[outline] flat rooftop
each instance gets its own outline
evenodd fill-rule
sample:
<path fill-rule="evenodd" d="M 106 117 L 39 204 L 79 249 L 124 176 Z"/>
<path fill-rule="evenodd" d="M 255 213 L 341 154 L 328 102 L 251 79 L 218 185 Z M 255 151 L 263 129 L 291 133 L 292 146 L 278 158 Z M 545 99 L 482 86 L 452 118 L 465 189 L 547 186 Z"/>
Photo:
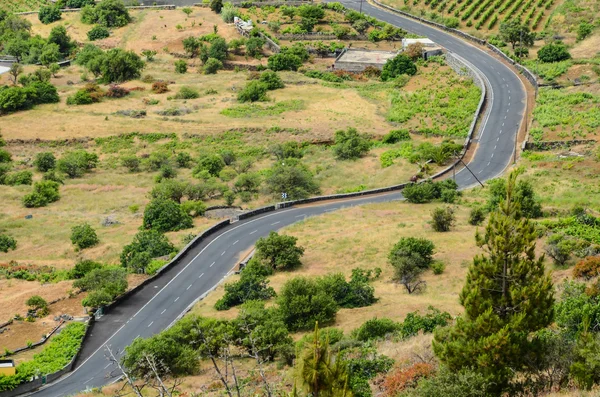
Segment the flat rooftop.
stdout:
<path fill-rule="evenodd" d="M 383 64 L 389 59 L 394 58 L 397 54 L 397 52 L 384 51 L 380 51 L 358 50 L 350 49 L 343 54 L 337 61 L 340 62 L 368 63 L 379 63 Z"/>

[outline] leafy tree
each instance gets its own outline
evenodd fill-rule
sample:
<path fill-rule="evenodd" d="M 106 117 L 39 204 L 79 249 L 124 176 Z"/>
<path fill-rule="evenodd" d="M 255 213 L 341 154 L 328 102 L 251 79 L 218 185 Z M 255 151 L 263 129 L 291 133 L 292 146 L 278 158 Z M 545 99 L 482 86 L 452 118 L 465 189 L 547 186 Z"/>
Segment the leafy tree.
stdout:
<path fill-rule="evenodd" d="M 187 73 L 187 64 L 185 60 L 178 60 L 174 62 L 175 68 L 175 72 L 180 74 L 184 74 Z"/>
<path fill-rule="evenodd" d="M 286 193 L 288 199 L 293 200 L 306 198 L 313 194 L 318 194 L 320 190 L 311 172 L 303 165 L 295 159 L 287 159 L 281 163 L 277 163 L 271 168 L 271 172 L 266 181 L 268 189 L 272 194 L 280 195 L 282 193 Z"/>
<path fill-rule="evenodd" d="M 147 266 L 152 258 L 168 255 L 174 252 L 175 248 L 169 241 L 166 236 L 155 230 L 145 230 L 137 233 L 131 243 L 123 248 L 120 258 L 122 266 L 126 267 L 130 267 L 133 262 Z M 137 257 L 143 254 L 148 255 L 147 262 L 137 260 Z"/>
<path fill-rule="evenodd" d="M 252 259 L 241 272 L 240 280 L 236 282 L 226 284 L 224 288 L 225 292 L 224 296 L 216 302 L 215 307 L 218 310 L 227 310 L 232 307 L 239 305 L 252 300 L 267 300 L 275 296 L 275 292 L 273 288 L 268 286 L 269 282 L 266 277 L 272 273 L 272 270 L 268 267 L 256 259 Z"/>
<path fill-rule="evenodd" d="M 502 40 L 511 43 L 513 50 L 514 50 L 517 43 L 521 44 L 523 46 L 530 47 L 533 45 L 535 34 L 530 32 L 528 25 L 522 24 L 520 20 L 514 19 L 510 19 L 506 21 L 504 21 L 500 24 L 499 33 Z"/>
<path fill-rule="evenodd" d="M 245 102 L 266 101 L 267 97 L 268 85 L 262 82 L 253 80 L 247 83 L 247 84 L 238 94 L 237 98 L 239 102 Z"/>
<path fill-rule="evenodd" d="M 95 231 L 88 223 L 85 223 L 80 225 L 75 226 L 72 228 L 71 239 L 72 243 L 79 249 L 83 249 L 88 248 L 94 246 L 98 244 L 99 240 Z"/>
<path fill-rule="evenodd" d="M 177 203 L 181 203 L 181 199 L 185 196 L 189 184 L 185 182 L 173 179 L 166 179 L 155 185 L 150 194 L 151 199 L 167 199 L 172 200 Z"/>
<path fill-rule="evenodd" d="M 244 173 L 240 174 L 234 184 L 234 188 L 236 192 L 248 192 L 253 193 L 257 193 L 262 181 L 260 173 Z"/>
<path fill-rule="evenodd" d="M 144 229 L 152 229 L 161 232 L 175 231 L 193 227 L 193 221 L 191 217 L 181 209 L 180 205 L 171 200 L 159 199 L 153 199 L 146 207 L 144 212 L 143 225 Z"/>
<path fill-rule="evenodd" d="M 70 272 L 70 277 L 76 279 L 81 279 L 87 274 L 96 269 L 102 268 L 102 264 L 91 260 L 81 260 L 75 264 L 74 268 Z"/>
<path fill-rule="evenodd" d="M 58 191 L 59 189 L 59 183 L 52 181 L 42 181 L 34 183 L 34 187 L 33 192 L 24 196 L 22 200 L 25 207 L 30 208 L 34 208 L 46 206 L 48 204 L 59 200 L 60 196 Z"/>
<path fill-rule="evenodd" d="M 277 301 L 285 323 L 290 331 L 307 330 L 312 328 L 316 322 L 324 325 L 332 323 L 338 310 L 337 304 L 333 298 L 329 293 L 319 286 L 316 280 L 312 280 L 304 277 L 296 277 L 287 281 L 282 288 Z"/>
<path fill-rule="evenodd" d="M 582 21 L 578 26 L 577 31 L 577 41 L 579 41 L 583 40 L 589 36 L 593 32 L 594 26 L 586 21 Z"/>
<path fill-rule="evenodd" d="M 325 15 L 325 11 L 321 5 L 310 5 L 306 4 L 297 8 L 297 13 L 300 17 L 307 18 L 312 18 L 318 20 L 323 19 Z"/>
<path fill-rule="evenodd" d="M 59 70 L 60 70 L 60 65 L 59 67 L 58 63 L 51 63 L 48 67 L 48 69 L 54 78 L 55 77 L 56 77 Z"/>
<path fill-rule="evenodd" d="M 58 45 L 58 49 L 61 55 L 66 57 L 71 53 L 76 46 L 76 43 L 71 39 L 66 30 L 65 26 L 60 25 L 53 28 L 50 33 L 47 40 L 48 44 L 54 44 Z"/>
<path fill-rule="evenodd" d="M 210 8 L 213 12 L 218 13 L 220 13 L 223 7 L 223 1 L 221 0 L 211 0 L 209 4 L 210 4 Z"/>
<path fill-rule="evenodd" d="M 107 51 L 100 59 L 100 64 L 99 69 L 101 77 L 100 81 L 105 84 L 112 83 L 120 83 L 129 80 L 135 79 L 140 77 L 141 71 L 144 67 L 144 63 L 136 53 L 132 51 L 126 51 L 119 48 L 115 48 Z"/>
<path fill-rule="evenodd" d="M 369 306 L 377 301 L 374 295 L 374 289 L 369 283 L 371 280 L 371 272 L 360 268 L 352 269 L 351 279 L 348 283 L 343 274 L 339 273 L 330 274 L 317 279 L 320 286 L 331 294 L 338 305 L 343 308 L 352 308 Z"/>
<path fill-rule="evenodd" d="M 274 270 L 290 270 L 299 267 L 301 264 L 300 258 L 304 252 L 304 248 L 297 246 L 297 238 L 292 236 L 284 235 L 280 235 L 272 230 L 267 238 L 261 237 L 256 243 L 256 256 L 258 260 L 264 262 Z"/>
<path fill-rule="evenodd" d="M 225 162 L 223 160 L 221 156 L 215 154 L 215 155 L 206 156 L 201 158 L 198 162 L 197 166 L 193 169 L 193 173 L 195 177 L 202 171 L 206 171 L 212 176 L 218 176 L 221 171 L 225 166 Z"/>
<path fill-rule="evenodd" d="M 297 10 L 296 7 L 288 6 L 281 6 L 280 9 L 283 16 L 287 17 L 292 21 L 295 15 Z"/>
<path fill-rule="evenodd" d="M 532 348 L 532 343 L 529 339 L 529 334 L 549 325 L 553 319 L 553 287 L 550 277 L 545 274 L 543 257 L 535 259 L 535 225 L 523 216 L 517 196 L 517 173 L 513 172 L 509 177 L 506 192 L 506 199 L 501 202 L 498 210 L 492 213 L 484 235 L 476 234 L 477 245 L 485 250 L 488 255 L 477 255 L 470 267 L 465 285 L 460 295 L 460 302 L 465 308 L 465 318 L 459 318 L 453 327 L 436 331 L 433 348 L 436 354 L 444 364 L 454 371 L 473 367 L 495 383 L 495 392 L 500 392 L 506 388 L 514 374 L 524 369 L 524 357 Z"/>
<path fill-rule="evenodd" d="M 184 7 L 181 11 L 185 13 L 188 18 L 192 12 L 193 14 L 193 9 L 189 7 Z"/>
<path fill-rule="evenodd" d="M 339 397 L 351 395 L 348 384 L 348 370 L 346 364 L 343 360 L 335 358 L 330 348 L 328 341 L 323 342 L 319 336 L 319 326 L 315 323 L 312 343 L 306 345 L 304 351 L 300 353 L 297 362 L 296 373 L 301 386 L 309 395 L 327 397 Z"/>
<path fill-rule="evenodd" d="M 223 62 L 227 59 L 228 49 L 227 43 L 225 39 L 219 36 L 215 38 L 211 41 L 211 45 L 208 51 L 208 58 L 213 58 Z"/>
<path fill-rule="evenodd" d="M 49 66 L 50 64 L 58 62 L 61 57 L 58 44 L 48 43 L 50 44 L 45 45 L 39 58 L 40 62 L 45 66 Z"/>
<path fill-rule="evenodd" d="M 124 269 L 116 267 L 102 267 L 91 271 L 78 280 L 74 281 L 73 286 L 81 290 L 90 292 L 90 299 L 81 301 L 83 306 L 92 307 L 98 307 L 108 303 L 118 296 L 122 294 L 126 291 L 128 286 L 127 278 L 127 273 Z"/>
<path fill-rule="evenodd" d="M 297 71 L 302 64 L 302 59 L 293 54 L 279 53 L 273 55 L 268 58 L 268 68 L 274 71 L 279 71 L 286 70 Z"/>
<path fill-rule="evenodd" d="M 247 55 L 255 58 L 259 58 L 262 54 L 262 50 L 265 43 L 264 39 L 260 37 L 251 37 L 246 41 L 245 45 L 246 53 Z"/>
<path fill-rule="evenodd" d="M 68 152 L 59 159 L 56 165 L 57 170 L 66 174 L 68 177 L 73 178 L 81 177 L 86 173 L 97 167 L 98 161 L 98 156 L 94 153 L 89 153 L 84 150 L 75 150 L 77 151 Z"/>
<path fill-rule="evenodd" d="M 216 74 L 218 70 L 222 69 L 224 67 L 223 66 L 222 62 L 217 59 L 213 58 L 209 58 L 204 65 L 203 70 L 205 75 L 206 74 Z"/>
<path fill-rule="evenodd" d="M 416 66 L 410 57 L 404 54 L 400 54 L 395 57 L 385 62 L 382 72 L 381 77 L 382 81 L 387 81 L 395 78 L 401 75 L 407 75 L 411 76 L 416 74 L 417 70 Z"/>
<path fill-rule="evenodd" d="M 389 260 L 394 269 L 395 274 L 394 278 L 404 286 L 409 294 L 418 291 L 423 288 L 425 283 L 420 279 L 420 275 L 431 265 L 434 248 L 434 244 L 430 241 L 426 239 L 410 237 L 406 237 L 399 240 L 392 249 L 389 255 Z"/>
<path fill-rule="evenodd" d="M 550 63 L 557 62 L 570 59 L 571 56 L 565 44 L 559 41 L 557 42 L 552 42 L 543 46 L 538 52 L 538 59 L 542 62 Z"/>
<path fill-rule="evenodd" d="M 198 38 L 191 36 L 189 36 L 183 40 L 183 44 L 184 50 L 187 53 L 193 58 L 197 56 L 198 56 L 200 48 L 204 45 L 203 44 Z"/>
<path fill-rule="evenodd" d="M 49 313 L 48 302 L 39 295 L 34 295 L 27 299 L 26 304 L 29 308 L 29 310 L 35 312 L 39 312 L 38 315 L 43 316 L 47 315 Z"/>
<path fill-rule="evenodd" d="M 299 25 L 302 30 L 309 33 L 313 31 L 314 27 L 318 22 L 319 21 L 313 18 L 302 17 Z"/>
<path fill-rule="evenodd" d="M 34 161 L 34 165 L 38 171 L 43 172 L 49 171 L 55 167 L 56 162 L 56 158 L 52 152 L 43 152 L 37 154 Z"/>
<path fill-rule="evenodd" d="M 131 20 L 131 18 L 123 0 L 103 0 L 94 7 L 88 5 L 82 10 L 81 17 L 82 22 L 91 24 L 94 23 L 107 27 L 121 27 L 127 25 Z"/>
<path fill-rule="evenodd" d="M 273 361 L 277 355 L 281 356 L 288 355 L 292 348 L 293 342 L 277 308 L 269 308 L 265 309 L 263 302 L 257 301 L 248 301 L 241 306 L 238 316 L 233 322 L 234 334 L 236 338 L 236 344 L 245 349 L 251 357 L 258 356 L 259 360 Z"/>
<path fill-rule="evenodd" d="M 23 73 L 23 68 L 20 64 L 16 63 L 12 63 L 10 67 L 9 73 L 12 77 L 13 85 L 16 85 L 18 80 L 18 76 Z"/>
<path fill-rule="evenodd" d="M 157 51 L 153 50 L 143 50 L 141 53 L 146 59 L 147 62 L 152 62 L 157 54 Z"/>
<path fill-rule="evenodd" d="M 7 54 L 15 57 L 18 63 L 22 62 L 24 57 L 28 55 L 30 49 L 29 46 L 29 42 L 20 35 L 10 39 L 5 42 L 4 46 L 4 50 Z"/>
<path fill-rule="evenodd" d="M 59 7 L 55 6 L 42 6 L 38 13 L 38 17 L 40 21 L 44 24 L 49 24 L 53 22 L 57 21 L 61 19 L 61 11 Z"/>
<path fill-rule="evenodd" d="M 87 34 L 88 40 L 92 41 L 99 40 L 106 38 L 110 36 L 110 32 L 109 31 L 106 27 L 99 25 L 97 25 L 92 28 Z"/>
<path fill-rule="evenodd" d="M 431 212 L 432 220 L 431 224 L 433 229 L 438 232 L 445 232 L 449 231 L 451 227 L 455 225 L 456 218 L 454 209 L 450 207 L 437 207 Z"/>
<path fill-rule="evenodd" d="M 368 135 L 359 133 L 356 128 L 349 128 L 346 130 L 338 130 L 335 134 L 335 144 L 333 149 L 338 159 L 346 160 L 351 159 L 353 160 L 362 157 L 367 154 L 370 148 L 370 143 Z"/>
<path fill-rule="evenodd" d="M 11 236 L 6 234 L 0 234 L 0 252 L 2 252 L 6 253 L 10 250 L 16 250 L 17 245 L 17 241 Z"/>

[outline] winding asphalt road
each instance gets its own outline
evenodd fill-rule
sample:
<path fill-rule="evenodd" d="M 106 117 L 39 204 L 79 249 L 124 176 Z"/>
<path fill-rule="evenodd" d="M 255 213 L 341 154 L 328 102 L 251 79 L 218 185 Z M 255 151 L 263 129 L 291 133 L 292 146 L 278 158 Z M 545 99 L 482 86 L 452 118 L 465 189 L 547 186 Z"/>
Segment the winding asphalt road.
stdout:
<path fill-rule="evenodd" d="M 114 367 L 105 357 L 107 345 L 120 356 L 125 348 L 137 337 L 148 337 L 161 331 L 170 325 L 192 304 L 207 293 L 225 277 L 245 252 L 249 251 L 259 237 L 309 217 L 316 216 L 344 207 L 402 199 L 400 192 L 284 209 L 233 223 L 210 237 L 199 246 L 184 256 L 180 262 L 156 281 L 148 285 L 96 322 L 91 335 L 84 346 L 77 368 L 66 376 L 34 393 L 38 397 L 59 397 L 71 395 L 89 388 L 103 386 L 116 380 L 119 376 Z M 469 166 L 479 179 L 485 180 L 498 176 L 510 164 L 515 146 L 515 137 L 525 109 L 526 94 L 520 80 L 513 71 L 495 58 L 454 36 L 370 5 L 365 1 L 362 8 L 365 13 L 414 33 L 426 36 L 467 60 L 480 70 L 487 80 L 489 115 L 483 123 L 475 154 Z M 462 189 L 476 184 L 475 179 L 465 168 L 456 173 L 456 181 Z M 359 2 L 347 1 L 345 5 L 358 10 Z M 193 0 L 181 0 L 174 2 L 180 6 Z"/>

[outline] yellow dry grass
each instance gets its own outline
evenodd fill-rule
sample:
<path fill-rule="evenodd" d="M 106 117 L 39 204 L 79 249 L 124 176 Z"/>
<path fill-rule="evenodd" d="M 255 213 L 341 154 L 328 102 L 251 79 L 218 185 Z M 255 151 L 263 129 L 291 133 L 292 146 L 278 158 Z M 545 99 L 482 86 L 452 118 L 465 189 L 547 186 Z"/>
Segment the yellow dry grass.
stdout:
<path fill-rule="evenodd" d="M 335 272 L 341 272 L 349 277 L 352 269 L 358 267 L 369 269 L 380 267 L 383 271 L 379 279 L 374 282 L 375 294 L 379 301 L 372 306 L 353 309 L 343 309 L 339 311 L 334 325 L 347 332 L 358 327 L 366 320 L 375 317 L 386 317 L 401 321 L 409 312 L 426 310 L 430 305 L 454 315 L 460 314 L 462 309 L 458 301 L 458 295 L 463 284 L 468 265 L 474 255 L 480 252 L 474 241 L 475 227 L 467 224 L 468 208 L 457 206 L 457 226 L 449 233 L 435 233 L 428 224 L 431 210 L 440 204 L 415 205 L 401 202 L 388 203 L 349 208 L 306 220 L 282 230 L 287 234 L 297 237 L 300 245 L 306 249 L 301 268 L 291 273 L 281 272 L 270 277 L 270 284 L 277 292 L 289 278 L 296 276 L 321 276 Z M 443 274 L 437 276 L 428 271 L 423 277 L 427 282 L 427 289 L 422 294 L 408 294 L 402 286 L 392 281 L 393 271 L 387 260 L 387 256 L 392 247 L 400 238 L 411 236 L 428 238 L 434 242 L 436 247 L 435 259 L 442 261 L 447 265 Z M 236 308 L 221 312 L 214 310 L 214 304 L 224 293 L 222 285 L 192 309 L 194 313 L 212 317 L 233 318 L 238 314 Z M 232 276 L 226 282 L 236 281 L 237 276 Z"/>

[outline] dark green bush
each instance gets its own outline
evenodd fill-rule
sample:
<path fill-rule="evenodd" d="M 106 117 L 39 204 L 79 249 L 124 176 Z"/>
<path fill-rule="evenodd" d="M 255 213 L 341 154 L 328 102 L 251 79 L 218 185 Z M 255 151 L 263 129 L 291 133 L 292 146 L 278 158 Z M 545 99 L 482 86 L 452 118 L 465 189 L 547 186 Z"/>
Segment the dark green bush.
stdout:
<path fill-rule="evenodd" d="M 407 75 L 411 76 L 416 74 L 417 69 L 415 64 L 408 56 L 403 54 L 400 54 L 395 57 L 387 61 L 384 66 L 382 71 L 381 78 L 384 82 L 395 78 L 401 75 Z"/>
<path fill-rule="evenodd" d="M 146 207 L 144 212 L 143 225 L 144 229 L 152 229 L 161 232 L 175 231 L 193 227 L 193 220 L 188 214 L 184 212 L 179 204 L 171 200 L 159 199 L 153 199 Z"/>
<path fill-rule="evenodd" d="M 38 17 L 40 21 L 44 24 L 49 24 L 53 22 L 57 21 L 61 19 L 61 11 L 59 7 L 54 5 L 50 6 L 44 6 L 40 7 L 40 9 L 38 13 Z"/>
<path fill-rule="evenodd" d="M 408 313 L 399 330 L 400 335 L 405 338 L 417 335 L 420 332 L 427 333 L 431 333 L 438 327 L 445 327 L 452 319 L 451 315 L 447 312 L 443 312 L 431 306 L 430 305 L 424 317 L 417 312 Z"/>
<path fill-rule="evenodd" d="M 566 45 L 561 42 L 552 42 L 545 45 L 539 50 L 537 54 L 540 61 L 549 63 L 563 61 L 571 58 L 571 56 Z"/>
<path fill-rule="evenodd" d="M 452 226 L 454 226 L 456 219 L 453 208 L 449 207 L 436 207 L 431 213 L 432 219 L 431 224 L 434 231 L 441 232 L 445 232 L 449 231 Z"/>
<path fill-rule="evenodd" d="M 12 161 L 12 155 L 7 151 L 3 149 L 0 149 L 0 163 L 8 163 Z"/>
<path fill-rule="evenodd" d="M 290 331 L 307 330 L 313 329 L 317 320 L 320 326 L 324 326 L 332 323 L 338 310 L 338 306 L 334 299 L 330 296 L 329 292 L 322 289 L 317 282 L 318 281 L 302 277 L 297 277 L 291 279 L 284 284 L 279 295 L 278 300 L 279 307 L 284 321 Z"/>
<path fill-rule="evenodd" d="M 262 54 L 262 50 L 265 43 L 264 39 L 260 37 L 250 37 L 247 41 L 245 45 L 246 53 L 247 55 L 255 58 L 259 58 Z"/>
<path fill-rule="evenodd" d="M 370 273 L 360 268 L 352 269 L 351 279 L 348 283 L 342 273 L 331 274 L 321 277 L 318 281 L 321 287 L 332 295 L 337 304 L 343 308 L 352 308 L 369 306 L 377 301 L 374 295 L 374 288 L 369 284 L 370 278 Z"/>
<path fill-rule="evenodd" d="M 3 178 L 3 184 L 11 186 L 26 185 L 31 185 L 33 181 L 33 175 L 31 171 L 27 170 L 18 171 L 6 174 Z"/>
<path fill-rule="evenodd" d="M 80 225 L 75 226 L 72 228 L 71 237 L 72 244 L 79 249 L 83 249 L 91 247 L 97 245 L 99 241 L 98 237 L 95 231 L 88 223 L 85 223 Z"/>
<path fill-rule="evenodd" d="M 4 234 L 0 234 L 0 252 L 2 252 L 6 253 L 10 250 L 15 250 L 17 247 L 17 241 L 12 237 L 8 235 Z"/>
<path fill-rule="evenodd" d="M 366 321 L 358 328 L 352 331 L 352 337 L 360 341 L 368 341 L 382 338 L 389 334 L 394 334 L 401 328 L 401 324 L 387 318 L 375 318 Z"/>
<path fill-rule="evenodd" d="M 302 64 L 302 59 L 297 56 L 298 55 L 290 54 L 279 53 L 273 55 L 268 58 L 268 68 L 274 71 L 279 71 L 286 70 L 297 71 Z"/>
<path fill-rule="evenodd" d="M 91 260 L 81 260 L 75 264 L 74 268 L 70 272 L 70 277 L 74 279 L 80 279 L 93 270 L 97 269 L 102 268 L 102 264 Z"/>
<path fill-rule="evenodd" d="M 34 161 L 34 165 L 39 172 L 46 172 L 54 168 L 56 164 L 56 158 L 52 152 L 43 152 L 37 154 Z"/>
<path fill-rule="evenodd" d="M 175 72 L 180 74 L 184 74 L 187 73 L 187 68 L 188 70 L 187 63 L 185 60 L 178 60 L 174 62 L 175 68 Z"/>
<path fill-rule="evenodd" d="M 83 23 L 93 24 L 94 23 L 107 27 L 121 27 L 126 25 L 132 20 L 125 5 L 123 0 L 103 0 L 95 6 L 93 4 L 85 6 L 81 14 L 81 19 Z"/>
<path fill-rule="evenodd" d="M 207 171 L 211 176 L 218 176 L 221 171 L 225 166 L 225 163 L 220 155 L 214 155 L 206 156 L 201 158 L 198 162 L 197 166 L 193 170 L 193 174 L 195 177 L 203 171 Z"/>
<path fill-rule="evenodd" d="M 72 178 L 80 177 L 96 168 L 98 163 L 98 156 L 94 153 L 89 153 L 84 150 L 78 150 L 69 152 L 64 155 L 58 160 L 56 169 Z"/>
<path fill-rule="evenodd" d="M 266 95 L 268 88 L 268 84 L 258 81 L 250 81 L 238 94 L 237 99 L 241 102 L 246 102 L 267 101 L 267 95 Z"/>
<path fill-rule="evenodd" d="M 301 265 L 300 259 L 304 252 L 304 248 L 297 246 L 297 238 L 292 236 L 284 235 L 280 235 L 272 230 L 267 238 L 262 237 L 255 243 L 256 251 L 256 258 L 267 265 L 274 270 L 293 270 Z"/>
<path fill-rule="evenodd" d="M 302 164 L 295 159 L 289 158 L 283 164 L 278 162 L 271 168 L 271 172 L 266 181 L 268 189 L 271 193 L 280 197 L 281 193 L 286 193 L 288 200 L 294 200 L 306 198 L 313 194 L 318 194 L 320 190 L 318 185 L 314 178 L 313 174 Z"/>
<path fill-rule="evenodd" d="M 429 180 L 420 183 L 416 183 L 406 186 L 401 192 L 408 202 L 413 203 L 425 203 L 441 199 L 452 202 L 456 198 L 458 185 L 451 179 L 448 179 L 441 182 L 433 182 Z"/>
<path fill-rule="evenodd" d="M 216 302 L 215 307 L 218 310 L 227 310 L 232 307 L 239 305 L 252 300 L 267 300 L 275 296 L 275 292 L 273 288 L 268 286 L 269 282 L 266 277 L 272 274 L 272 269 L 253 258 L 241 272 L 240 280 L 236 282 L 226 284 L 224 288 L 225 292 L 224 296 Z"/>
<path fill-rule="evenodd" d="M 191 87 L 187 86 L 183 86 L 183 88 L 182 86 L 176 95 L 175 94 L 175 99 L 195 99 L 200 97 L 200 96 L 199 92 L 195 89 Z"/>
<path fill-rule="evenodd" d="M 35 183 L 33 192 L 24 196 L 22 200 L 25 207 L 31 208 L 42 207 L 48 204 L 59 200 L 60 196 L 58 191 L 59 189 L 59 183 L 52 181 L 41 181 Z"/>
<path fill-rule="evenodd" d="M 136 261 L 139 263 L 136 258 L 141 254 L 148 254 L 148 261 L 145 263 L 141 262 L 146 266 L 149 264 L 151 259 L 171 254 L 175 249 L 166 236 L 155 230 L 145 230 L 137 233 L 134 238 L 131 244 L 125 246 L 121 254 L 120 258 L 122 266 L 129 267 Z"/>
<path fill-rule="evenodd" d="M 82 8 L 86 6 L 87 5 L 95 5 L 95 0 L 66 0 L 66 4 L 65 5 L 69 8 Z"/>
<path fill-rule="evenodd" d="M 338 159 L 347 160 L 352 160 L 360 158 L 367 154 L 370 148 L 370 140 L 367 134 L 361 134 L 354 128 L 349 128 L 346 130 L 338 130 L 335 134 L 335 144 L 333 149 Z"/>
<path fill-rule="evenodd" d="M 481 207 L 478 206 L 471 209 L 468 220 L 469 224 L 474 225 L 474 226 L 481 225 L 485 219 L 486 215 L 486 211 Z"/>
<path fill-rule="evenodd" d="M 411 140 L 411 137 L 408 130 L 404 129 L 401 129 L 397 130 L 393 130 L 389 132 L 389 133 L 385 135 L 382 141 L 383 143 L 390 144 L 396 143 L 402 141 Z"/>
<path fill-rule="evenodd" d="M 94 27 L 87 33 L 88 40 L 91 41 L 100 40 L 106 38 L 110 36 L 110 32 L 107 28 L 103 26 L 98 25 Z"/>
<path fill-rule="evenodd" d="M 265 71 L 260 75 L 259 80 L 267 85 L 267 90 L 273 90 L 277 89 L 284 88 L 285 86 L 279 75 L 275 72 L 271 71 Z"/>
<path fill-rule="evenodd" d="M 215 58 L 208 58 L 203 67 L 204 74 L 216 74 L 218 70 L 219 70 L 223 68 L 223 63 L 219 60 Z"/>

